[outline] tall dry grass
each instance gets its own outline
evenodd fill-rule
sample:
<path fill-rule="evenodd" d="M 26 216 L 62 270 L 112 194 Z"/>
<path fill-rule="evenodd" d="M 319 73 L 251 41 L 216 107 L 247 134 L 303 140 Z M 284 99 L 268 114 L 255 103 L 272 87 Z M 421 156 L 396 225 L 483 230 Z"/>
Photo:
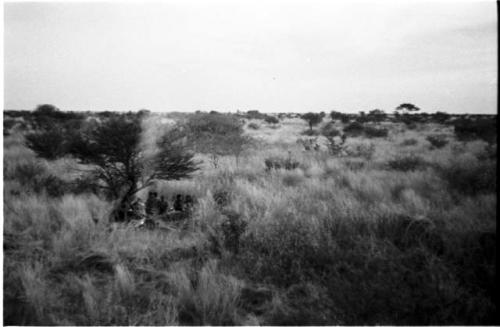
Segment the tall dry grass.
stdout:
<path fill-rule="evenodd" d="M 81 325 L 140 325 L 329 324 L 489 324 L 495 322 L 495 307 L 496 184 L 485 183 L 481 173 L 496 163 L 496 159 L 485 159 L 485 142 L 457 142 L 447 129 L 431 125 L 407 132 L 395 124 L 385 124 L 390 136 L 367 140 L 362 137 L 349 138 L 346 145 L 373 144 L 375 150 L 369 160 L 366 156 L 333 157 L 325 151 L 305 151 L 295 141 L 306 124 L 299 120 L 285 120 L 277 130 L 265 127 L 247 132 L 261 141 L 237 163 L 233 157 L 223 157 L 217 170 L 208 164 L 190 180 L 158 182 L 152 187 L 168 199 L 177 194 L 192 194 L 197 200 L 192 220 L 181 229 L 148 231 L 111 223 L 106 220 L 113 205 L 91 194 L 70 195 L 54 198 L 47 194 L 28 192 L 29 183 L 21 184 L 15 169 L 25 161 L 38 162 L 49 170 L 59 163 L 38 160 L 18 142 L 8 140 L 4 186 L 4 324 Z M 295 170 L 265 170 L 264 160 L 271 156 L 291 157 L 300 164 Z M 422 160 L 418 169 L 406 171 L 394 170 L 387 164 L 398 155 L 418 156 Z M 224 227 L 231 218 L 247 227 L 238 236 L 239 252 L 227 246 L 229 235 Z M 451 143 L 442 148 L 430 151 L 425 137 L 436 132 L 447 133 Z M 216 198 L 222 192 L 228 196 L 224 205 L 218 204 Z M 406 146 L 403 140 L 417 139 L 417 144 Z M 466 186 L 472 184 L 481 192 L 471 192 Z M 145 197 L 149 189 L 138 195 Z"/>

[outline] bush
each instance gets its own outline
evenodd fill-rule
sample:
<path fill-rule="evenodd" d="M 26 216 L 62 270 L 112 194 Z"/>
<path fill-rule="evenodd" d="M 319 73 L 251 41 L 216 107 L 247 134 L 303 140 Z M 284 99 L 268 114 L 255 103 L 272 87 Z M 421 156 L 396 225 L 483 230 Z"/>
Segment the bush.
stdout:
<path fill-rule="evenodd" d="M 51 160 L 55 159 L 64 155 L 67 151 L 67 138 L 62 129 L 55 126 L 55 125 L 50 128 L 44 130 L 31 133 L 25 136 L 26 141 L 26 146 L 33 150 L 38 156 Z"/>
<path fill-rule="evenodd" d="M 248 123 L 248 128 L 255 130 L 258 130 L 260 127 L 260 125 L 256 123 L 250 123 L 249 125 Z"/>
<path fill-rule="evenodd" d="M 317 136 L 321 133 L 318 130 L 308 129 L 301 132 L 301 135 L 310 136 Z"/>
<path fill-rule="evenodd" d="M 9 165 L 4 165 L 4 179 L 9 180 L 14 180 L 18 181 L 22 185 L 28 185 L 32 181 L 38 176 L 47 175 L 47 169 L 43 165 L 36 161 L 29 161 L 20 163 L 15 166 Z"/>
<path fill-rule="evenodd" d="M 411 171 L 423 168 L 425 166 L 425 162 L 421 157 L 414 155 L 411 155 L 407 156 L 399 156 L 388 162 L 388 166 L 392 169 L 402 171 Z"/>
<path fill-rule="evenodd" d="M 345 148 L 345 151 L 348 156 L 353 157 L 362 157 L 366 159 L 367 160 L 371 160 L 375 152 L 375 145 L 371 143 L 370 144 L 360 143 L 359 144 L 351 145 Z"/>
<path fill-rule="evenodd" d="M 387 137 L 388 135 L 388 129 L 382 128 L 377 128 L 368 126 L 364 128 L 364 134 L 370 138 L 381 137 Z"/>
<path fill-rule="evenodd" d="M 438 149 L 442 148 L 448 144 L 448 140 L 446 139 L 446 135 L 439 134 L 435 135 L 430 135 L 425 139 L 431 143 L 431 148 L 434 149 Z"/>
<path fill-rule="evenodd" d="M 279 123 L 279 119 L 273 116 L 266 115 L 265 119 L 264 117 L 265 122 L 271 124 L 275 124 Z"/>
<path fill-rule="evenodd" d="M 476 160 L 458 160 L 460 161 L 455 161 L 439 169 L 441 175 L 451 188 L 463 194 L 472 195 L 480 193 L 496 193 L 497 187 L 496 179 L 497 175 L 497 171 L 496 162 L 493 160 L 482 161 Z"/>
<path fill-rule="evenodd" d="M 400 144 L 403 146 L 413 146 L 418 144 L 418 140 L 413 138 L 409 138 L 411 139 L 406 139 Z"/>
<path fill-rule="evenodd" d="M 60 197 L 70 190 L 69 184 L 56 176 L 49 174 L 45 167 L 41 164 L 37 162 L 29 162 L 25 163 L 22 163 L 16 166 L 13 171 L 6 174 L 5 178 L 15 180 L 21 184 L 29 192 L 31 191 L 37 194 L 45 192 L 48 195 L 52 197 Z"/>
<path fill-rule="evenodd" d="M 335 127 L 333 123 L 332 122 L 328 122 L 321 130 L 321 134 L 328 138 L 329 137 L 333 137 L 340 136 L 341 132 L 337 129 Z"/>
<path fill-rule="evenodd" d="M 465 118 L 459 119 L 453 122 L 455 134 L 459 140 L 464 141 L 472 140 L 477 138 L 485 140 L 487 142 L 492 143 L 496 141 L 497 134 L 496 125 L 496 117 L 492 118 L 488 118 L 466 119 Z"/>
<path fill-rule="evenodd" d="M 344 127 L 344 133 L 348 134 L 350 136 L 357 136 L 362 134 L 364 130 L 364 128 L 363 124 L 360 123 L 355 121 L 355 122 L 350 123 L 348 126 Z"/>

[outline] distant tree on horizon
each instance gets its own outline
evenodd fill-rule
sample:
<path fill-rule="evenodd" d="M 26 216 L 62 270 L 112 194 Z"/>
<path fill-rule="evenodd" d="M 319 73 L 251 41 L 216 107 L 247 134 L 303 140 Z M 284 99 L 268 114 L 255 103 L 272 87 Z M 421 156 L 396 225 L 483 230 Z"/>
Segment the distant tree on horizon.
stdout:
<path fill-rule="evenodd" d="M 420 110 L 420 108 L 413 104 L 409 103 L 402 103 L 404 104 L 400 104 L 396 109 L 396 112 L 400 111 L 404 114 L 412 112 L 415 112 Z"/>
<path fill-rule="evenodd" d="M 320 113 L 316 113 L 310 112 L 301 116 L 302 119 L 306 121 L 309 125 L 310 129 L 311 132 L 313 127 L 314 126 L 318 124 L 322 121 L 323 117 Z"/>

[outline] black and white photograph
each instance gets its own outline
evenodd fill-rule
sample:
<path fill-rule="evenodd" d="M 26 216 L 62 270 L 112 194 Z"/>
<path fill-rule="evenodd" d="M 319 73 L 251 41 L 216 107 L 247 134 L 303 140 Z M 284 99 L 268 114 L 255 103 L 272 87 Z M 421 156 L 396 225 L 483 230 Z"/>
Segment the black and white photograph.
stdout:
<path fill-rule="evenodd" d="M 2 6 L 3 137 L 2 164 L 2 326 L 25 326 L 467 326 L 498 325 L 496 267 L 498 56 L 498 2 L 493 0 L 321 0 L 3 1 Z"/>

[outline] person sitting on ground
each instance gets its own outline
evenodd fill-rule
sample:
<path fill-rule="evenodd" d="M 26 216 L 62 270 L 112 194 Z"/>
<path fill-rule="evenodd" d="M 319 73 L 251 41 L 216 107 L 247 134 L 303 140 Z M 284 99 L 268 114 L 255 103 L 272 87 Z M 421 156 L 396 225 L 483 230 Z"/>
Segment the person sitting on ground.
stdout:
<path fill-rule="evenodd" d="M 191 195 L 186 195 L 185 198 L 184 203 L 184 207 L 186 211 L 191 210 L 194 203 L 193 199 Z"/>
<path fill-rule="evenodd" d="M 149 191 L 148 196 L 146 203 L 146 213 L 148 216 L 151 215 L 157 214 L 159 210 L 159 202 L 157 198 L 157 192 L 150 192 Z"/>
<path fill-rule="evenodd" d="M 183 201 L 182 196 L 181 194 L 177 194 L 174 202 L 173 207 L 175 211 L 183 211 Z"/>
<path fill-rule="evenodd" d="M 168 202 L 166 201 L 164 196 L 163 195 L 160 197 L 160 201 L 158 203 L 158 211 L 159 215 L 165 214 L 168 208 Z"/>

